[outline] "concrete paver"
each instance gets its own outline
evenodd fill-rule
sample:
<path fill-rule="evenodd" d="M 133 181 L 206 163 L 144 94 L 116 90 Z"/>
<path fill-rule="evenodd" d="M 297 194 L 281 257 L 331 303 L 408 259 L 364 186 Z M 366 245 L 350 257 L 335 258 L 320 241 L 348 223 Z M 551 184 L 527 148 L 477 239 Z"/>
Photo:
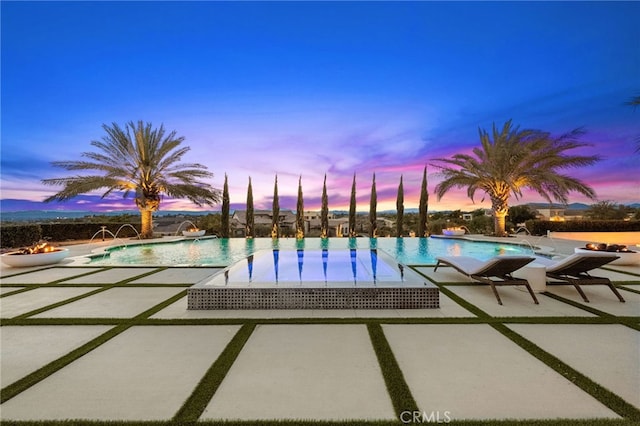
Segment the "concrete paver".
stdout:
<path fill-rule="evenodd" d="M 2 417 L 6 420 L 52 420 L 75 419 L 102 420 L 170 420 L 193 390 L 206 371 L 219 355 L 239 327 L 235 326 L 148 326 L 144 327 L 133 327 L 44 380 L 1 405 Z"/>
<path fill-rule="evenodd" d="M 547 291 L 551 293 L 608 313 L 619 316 L 640 316 L 640 294 L 622 290 L 618 290 L 625 300 L 625 303 L 621 303 L 615 295 L 607 286 L 601 285 L 586 285 L 580 286 L 583 290 L 590 302 L 588 303 L 584 301 L 573 285 L 547 285 Z"/>
<path fill-rule="evenodd" d="M 633 405 L 640 408 L 640 332 L 621 325 L 611 324 L 511 324 L 507 326 L 532 341 L 543 349 L 553 354 L 569 365 L 620 396 Z"/>
<path fill-rule="evenodd" d="M 612 265 L 610 264 L 605 267 L 608 269 L 619 271 L 625 273 L 636 274 L 635 279 L 636 281 L 640 281 L 640 266 L 638 265 Z"/>
<path fill-rule="evenodd" d="M 588 272 L 592 275 L 609 278 L 612 282 L 636 282 L 640 280 L 640 278 L 637 274 L 640 274 L 640 267 L 629 267 L 617 266 L 613 265 L 604 269 L 600 268 Z M 635 273 L 636 275 L 633 275 L 625 272 Z"/>
<path fill-rule="evenodd" d="M 53 268 L 39 269 L 33 272 L 13 276 L 3 277 L 2 280 L 2 284 L 42 284 L 73 277 L 79 275 L 98 271 L 101 269 L 93 268 L 76 268 L 54 267 Z M 88 278 L 83 282 L 87 282 Z"/>
<path fill-rule="evenodd" d="M 11 318 L 61 301 L 93 291 L 95 288 L 82 287 L 76 288 L 60 288 L 40 287 L 24 292 L 0 298 L 0 318 Z"/>
<path fill-rule="evenodd" d="M 114 268 L 86 276 L 73 279 L 65 280 L 63 284 L 112 284 L 140 275 L 148 273 L 155 270 L 157 268 L 139 268 Z"/>
<path fill-rule="evenodd" d="M 168 268 L 170 269 L 160 270 L 153 274 L 131 281 L 129 284 L 194 284 L 222 270 L 222 268 Z"/>
<path fill-rule="evenodd" d="M 384 325 L 383 329 L 419 408 L 427 413 L 439 412 L 442 418 L 447 411 L 452 420 L 473 419 L 522 419 L 585 418 L 618 418 L 618 415 L 493 329 L 489 325 L 481 324 L 449 325 Z"/>
<path fill-rule="evenodd" d="M 426 276 L 436 283 L 467 282 L 471 283 L 474 281 L 465 275 L 460 273 L 454 269 L 450 267 L 439 267 L 437 271 L 434 272 L 434 266 L 422 266 L 420 267 L 415 267 L 414 269 Z"/>
<path fill-rule="evenodd" d="M 262 419 L 305 419 L 328 420 L 361 419 L 394 419 L 395 415 L 365 325 L 259 325 L 247 343 L 202 415 L 200 420 L 221 419 L 257 420 Z"/>
<path fill-rule="evenodd" d="M 178 293 L 184 290 L 179 288 L 134 288 L 120 287 L 111 289 L 33 316 L 33 318 L 128 318 L 139 314 Z M 62 287 L 54 290 L 67 290 Z"/>
<path fill-rule="evenodd" d="M 44 266 L 22 267 L 18 268 L 9 266 L 4 264 L 5 263 L 0 262 L 0 278 L 24 273 L 25 272 L 37 271 L 37 270 L 49 268 L 49 266 Z"/>
<path fill-rule="evenodd" d="M 201 419 L 239 418 L 248 420 L 301 418 L 324 419 L 395 419 L 393 411 L 364 325 L 259 325 Z M 450 418 L 616 418 L 615 414 L 487 325 L 397 325 L 383 327 L 417 402 L 425 413 L 450 411 Z M 2 420 L 56 420 L 78 418 L 97 420 L 170 420 L 239 326 L 161 326 L 133 327 L 0 406 Z M 638 353 L 626 350 L 631 345 L 638 347 L 637 332 L 623 326 L 586 324 L 576 325 L 509 324 L 515 330 L 636 406 L 638 393 L 632 393 L 638 379 Z M 2 387 L 14 381 L 98 335 L 111 326 L 53 326 L 32 325 L 0 327 Z M 134 280 L 130 284 L 179 284 L 197 281 L 209 268 L 113 268 L 112 273 L 97 267 L 69 267 L 62 263 L 54 267 L 15 268 L 0 267 L 4 294 L 24 284 L 41 284 L 64 279 L 72 283 L 109 284 L 156 269 L 156 273 Z M 257 318 L 356 318 L 360 317 L 397 318 L 449 318 L 474 316 L 442 294 L 440 310 L 186 311 L 186 296 L 157 314 L 153 318 Z M 40 318 L 91 317 L 130 318 L 185 289 L 177 288 L 144 288 L 127 287 L 113 289 L 36 316 Z M 587 312 L 538 294 L 541 305 L 534 305 L 527 293 L 508 287 L 498 289 L 506 306 L 498 305 L 488 285 L 446 286 L 493 316 L 593 316 Z M 9 318 L 95 289 L 52 287 L 33 290 L 0 298 L 1 318 Z M 593 303 L 584 304 L 616 315 L 639 316 L 636 294 L 621 292 L 630 303 L 621 304 L 606 287 L 597 286 L 585 288 Z M 417 268 L 437 282 L 469 282 L 468 278 L 447 267 L 433 273 L 433 266 Z M 593 274 L 607 276 L 631 288 L 638 288 L 640 277 L 625 272 L 640 273 L 640 268 L 622 268 L 618 272 L 602 271 Z M 580 303 L 582 299 L 571 286 L 553 287 L 562 296 Z M 89 272 L 97 272 L 84 278 L 73 277 Z M 566 255 L 574 249 L 567 246 Z"/>
<path fill-rule="evenodd" d="M 2 356 L 0 360 L 0 383 L 3 388 L 10 384 L 87 342 L 110 329 L 110 326 L 32 326 L 26 327 L 4 326 L 0 334 L 0 347 L 2 347 Z"/>
<path fill-rule="evenodd" d="M 516 317 L 521 316 L 534 317 L 557 316 L 576 316 L 588 317 L 594 315 L 586 311 L 573 307 L 540 294 L 536 294 L 539 304 L 535 304 L 529 293 L 512 286 L 497 287 L 497 290 L 504 305 L 499 305 L 489 285 L 479 284 L 480 283 L 467 286 L 447 286 L 448 289 L 490 315 L 496 317 Z"/>

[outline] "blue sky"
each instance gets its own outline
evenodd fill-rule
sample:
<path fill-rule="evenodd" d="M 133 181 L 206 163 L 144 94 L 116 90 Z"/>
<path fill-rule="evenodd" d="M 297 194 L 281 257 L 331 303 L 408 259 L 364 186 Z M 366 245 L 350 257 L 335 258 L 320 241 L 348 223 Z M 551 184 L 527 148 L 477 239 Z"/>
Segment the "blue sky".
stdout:
<path fill-rule="evenodd" d="M 252 178 L 256 207 L 270 208 L 275 174 L 279 177 L 280 207 L 295 209 L 298 177 L 302 176 L 306 209 L 319 209 L 323 175 L 327 174 L 330 208 L 347 208 L 352 178 L 356 173 L 359 209 L 367 210 L 372 176 L 375 171 L 379 209 L 393 209 L 400 176 L 404 176 L 405 208 L 416 207 L 423 167 L 433 159 L 467 151 L 478 144 L 478 130 L 511 119 L 523 128 L 537 128 L 558 134 L 583 126 L 588 130 L 582 141 L 594 143 L 584 154 L 600 154 L 604 158 L 597 165 L 573 172 L 595 189 L 599 199 L 627 203 L 640 202 L 640 154 L 635 154 L 635 139 L 640 133 L 640 112 L 623 104 L 640 92 L 640 3 L 628 2 L 280 2 L 2 2 L 2 127 L 0 184 L 4 210 L 35 208 L 101 210 L 135 208 L 133 201 L 91 194 L 68 203 L 39 204 L 56 189 L 41 185 L 40 179 L 66 175 L 64 170 L 50 167 L 50 161 L 75 160 L 103 135 L 101 125 L 142 119 L 178 132 L 192 149 L 185 160 L 203 163 L 215 174 L 211 184 L 221 189 L 225 173 L 229 176 L 232 206 L 244 209 L 248 178 Z M 453 190 L 439 202 L 431 196 L 430 210 L 489 208 L 488 200 L 472 204 L 464 190 Z M 190 209 L 196 207 L 185 201 L 165 200 L 162 209 Z M 431 194 L 439 179 L 433 166 L 429 170 L 429 187 Z M 528 193 L 517 203 L 542 201 L 538 195 Z M 590 202 L 575 193 L 571 202 Z"/>

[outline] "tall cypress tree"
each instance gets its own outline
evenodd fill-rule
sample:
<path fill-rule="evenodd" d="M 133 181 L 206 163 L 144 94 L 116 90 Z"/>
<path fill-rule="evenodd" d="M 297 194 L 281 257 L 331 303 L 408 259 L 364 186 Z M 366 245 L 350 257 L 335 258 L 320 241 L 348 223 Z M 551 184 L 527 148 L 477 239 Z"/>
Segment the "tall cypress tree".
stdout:
<path fill-rule="evenodd" d="M 419 207 L 419 213 L 418 236 L 421 237 L 428 237 L 428 202 L 427 179 L 427 167 L 425 166 L 423 173 L 422 185 L 421 187 Z"/>
<path fill-rule="evenodd" d="M 249 181 L 247 193 L 246 210 L 246 225 L 245 234 L 247 238 L 255 238 L 254 219 L 254 212 L 253 197 L 252 190 L 251 177 L 249 177 Z"/>
<path fill-rule="evenodd" d="M 296 212 L 296 238 L 300 239 L 304 238 L 304 205 L 302 188 L 301 183 L 301 176 L 299 177 L 298 194 Z"/>
<path fill-rule="evenodd" d="M 225 172 L 225 177 L 223 189 L 222 203 L 221 212 L 221 238 L 229 238 L 230 230 L 230 219 L 229 215 L 230 211 L 230 202 L 228 184 L 228 178 Z"/>
<path fill-rule="evenodd" d="M 370 226 L 370 238 L 377 238 L 377 195 L 375 177 L 375 172 L 373 175 L 373 179 L 371 191 L 370 202 L 369 218 Z"/>
<path fill-rule="evenodd" d="M 396 205 L 397 214 L 396 227 L 396 237 L 403 237 L 404 205 L 404 199 L 403 180 L 403 176 L 401 175 L 400 181 L 398 189 Z"/>
<path fill-rule="evenodd" d="M 356 237 L 356 180 L 356 176 L 354 172 L 352 187 L 351 190 L 350 204 L 349 213 L 349 237 L 351 238 Z"/>
<path fill-rule="evenodd" d="M 328 200 L 326 184 L 326 173 L 324 179 L 322 195 L 321 216 L 321 238 L 328 238 Z"/>
<path fill-rule="evenodd" d="M 274 191 L 272 209 L 272 229 L 271 234 L 272 238 L 279 238 L 279 216 L 280 212 L 278 192 L 277 179 L 277 174 L 275 177 Z"/>

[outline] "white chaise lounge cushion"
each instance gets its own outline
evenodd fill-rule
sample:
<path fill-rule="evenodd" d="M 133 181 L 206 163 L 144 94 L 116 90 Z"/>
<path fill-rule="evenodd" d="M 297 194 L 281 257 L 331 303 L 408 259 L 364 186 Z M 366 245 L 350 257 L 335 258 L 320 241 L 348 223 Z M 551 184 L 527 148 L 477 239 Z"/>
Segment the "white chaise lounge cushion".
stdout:
<path fill-rule="evenodd" d="M 498 255 L 486 261 L 479 260 L 469 256 L 443 256 L 437 257 L 437 260 L 441 260 L 446 263 L 447 263 L 468 275 L 483 275 L 486 271 L 490 271 L 495 266 L 499 264 L 506 259 L 522 258 L 525 259 L 533 260 L 533 258 L 526 256 L 514 256 Z"/>
<path fill-rule="evenodd" d="M 559 260 L 554 260 L 540 257 L 536 259 L 536 262 L 545 265 L 546 269 L 548 273 L 560 272 L 565 270 L 573 265 L 579 263 L 582 259 L 592 257 L 603 257 L 612 258 L 611 261 L 618 257 L 614 253 L 602 252 L 603 253 L 594 252 L 592 253 L 585 253 L 573 254 L 563 259 Z"/>

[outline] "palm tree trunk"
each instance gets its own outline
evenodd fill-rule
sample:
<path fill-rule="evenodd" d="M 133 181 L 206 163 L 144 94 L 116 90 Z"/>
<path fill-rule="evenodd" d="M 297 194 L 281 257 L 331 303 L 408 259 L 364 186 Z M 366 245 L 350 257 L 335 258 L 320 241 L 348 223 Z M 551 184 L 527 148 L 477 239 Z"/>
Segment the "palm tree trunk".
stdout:
<path fill-rule="evenodd" d="M 153 237 L 153 232 L 152 213 L 158 210 L 160 202 L 159 199 L 150 198 L 142 196 L 135 198 L 137 207 L 138 207 L 141 214 L 141 238 L 148 239 Z"/>
<path fill-rule="evenodd" d="M 494 217 L 494 227 L 496 236 L 505 236 L 507 235 L 505 229 L 506 217 L 506 213 L 502 213 L 494 212 L 495 216 Z"/>
<path fill-rule="evenodd" d="M 505 229 L 506 217 L 508 213 L 508 197 L 509 193 L 507 191 L 506 194 L 502 196 L 492 197 L 491 199 L 492 203 L 492 207 L 494 215 L 494 231 L 495 235 L 501 237 L 506 235 Z"/>
<path fill-rule="evenodd" d="M 141 220 L 141 232 L 140 237 L 144 239 L 148 239 L 153 237 L 153 229 L 152 216 L 153 210 L 146 209 L 140 208 Z"/>

